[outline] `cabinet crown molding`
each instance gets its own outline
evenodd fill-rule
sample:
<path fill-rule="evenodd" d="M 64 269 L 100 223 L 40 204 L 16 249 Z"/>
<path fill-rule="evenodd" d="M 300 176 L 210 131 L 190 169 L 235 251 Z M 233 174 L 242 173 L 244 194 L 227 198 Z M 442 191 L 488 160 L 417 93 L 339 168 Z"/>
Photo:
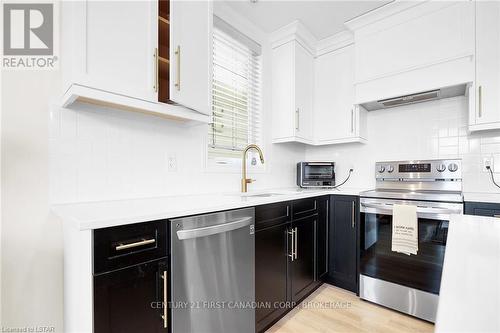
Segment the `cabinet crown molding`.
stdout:
<path fill-rule="evenodd" d="M 273 32 L 270 37 L 272 48 L 278 47 L 293 40 L 297 40 L 310 54 L 314 55 L 317 41 L 316 37 L 309 31 L 301 21 L 297 20 Z"/>
<path fill-rule="evenodd" d="M 354 43 L 354 36 L 352 32 L 347 30 L 344 30 L 333 35 L 329 37 L 319 40 L 316 45 L 316 49 L 315 56 L 318 57 L 322 55 L 339 49 L 345 47 Z"/>
<path fill-rule="evenodd" d="M 313 35 L 309 31 L 302 22 L 297 20 L 273 32 L 270 39 L 271 40 L 272 48 L 276 48 L 293 40 L 298 41 L 313 57 L 317 57 L 344 47 L 354 43 L 354 36 L 352 32 L 347 30 L 344 30 L 323 39 L 319 40 Z"/>
<path fill-rule="evenodd" d="M 363 27 L 376 22 L 394 15 L 411 8 L 423 4 L 429 0 L 417 1 L 410 1 L 396 0 L 394 1 L 363 14 L 347 21 L 343 24 L 347 27 L 346 28 L 353 32 Z"/>

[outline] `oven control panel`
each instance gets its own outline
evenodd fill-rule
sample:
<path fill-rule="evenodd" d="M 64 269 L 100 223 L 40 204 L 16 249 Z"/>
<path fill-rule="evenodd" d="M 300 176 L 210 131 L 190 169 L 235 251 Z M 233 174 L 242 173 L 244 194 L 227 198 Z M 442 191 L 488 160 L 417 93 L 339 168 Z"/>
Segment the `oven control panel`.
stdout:
<path fill-rule="evenodd" d="M 425 160 L 403 161 L 399 161 L 377 162 L 375 172 L 377 180 L 398 180 L 403 181 L 408 179 L 417 181 L 425 179 L 434 180 L 461 180 L 462 176 L 460 159 L 449 159 L 445 160 Z"/>

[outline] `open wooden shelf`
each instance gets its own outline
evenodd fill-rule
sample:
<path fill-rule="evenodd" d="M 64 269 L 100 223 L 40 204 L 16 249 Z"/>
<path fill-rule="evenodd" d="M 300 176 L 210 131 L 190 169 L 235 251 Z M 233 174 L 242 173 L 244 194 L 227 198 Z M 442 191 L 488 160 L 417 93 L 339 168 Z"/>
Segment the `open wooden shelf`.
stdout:
<path fill-rule="evenodd" d="M 160 16 L 158 17 L 160 22 L 169 25 L 170 23 L 169 19 L 162 16 Z"/>
<path fill-rule="evenodd" d="M 169 61 L 166 59 L 159 58 L 159 60 L 160 60 L 158 64 L 159 66 L 159 78 L 162 79 L 167 80 L 168 82 L 169 74 L 170 65 L 169 67 Z"/>
<path fill-rule="evenodd" d="M 158 14 L 159 12 L 158 21 L 158 73 L 158 101 L 165 103 L 170 103 L 170 36 L 170 0 L 158 0 Z"/>
<path fill-rule="evenodd" d="M 168 64 L 170 63 L 169 59 L 165 58 L 161 56 L 158 57 L 158 58 L 160 62 L 162 62 Z"/>

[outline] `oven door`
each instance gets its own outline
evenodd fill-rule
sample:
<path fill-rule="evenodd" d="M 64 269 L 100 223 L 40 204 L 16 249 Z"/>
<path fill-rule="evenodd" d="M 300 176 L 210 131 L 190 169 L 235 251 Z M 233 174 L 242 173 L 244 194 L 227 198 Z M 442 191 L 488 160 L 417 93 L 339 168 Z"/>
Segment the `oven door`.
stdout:
<path fill-rule="evenodd" d="M 360 203 L 361 220 L 360 239 L 360 274 L 367 276 L 435 294 L 439 294 L 443 263 L 445 251 L 450 214 L 461 214 L 463 210 L 461 203 L 451 203 L 381 199 L 361 198 Z M 409 255 L 391 251 L 392 233 L 392 207 L 395 204 L 416 205 L 418 221 L 418 255 Z"/>

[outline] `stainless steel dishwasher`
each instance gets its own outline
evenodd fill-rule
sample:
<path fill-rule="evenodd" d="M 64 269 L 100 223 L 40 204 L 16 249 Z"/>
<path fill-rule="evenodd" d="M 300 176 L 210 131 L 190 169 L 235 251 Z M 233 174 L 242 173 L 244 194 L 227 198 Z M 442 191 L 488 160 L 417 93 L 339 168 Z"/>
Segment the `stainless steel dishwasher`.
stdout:
<path fill-rule="evenodd" d="M 254 208 L 243 209 L 177 219 L 171 221 L 171 278 L 171 303 L 172 315 L 171 324 L 173 333 L 235 333 L 255 333 L 255 312 L 253 306 L 255 299 L 254 263 L 255 259 L 254 228 Z"/>

